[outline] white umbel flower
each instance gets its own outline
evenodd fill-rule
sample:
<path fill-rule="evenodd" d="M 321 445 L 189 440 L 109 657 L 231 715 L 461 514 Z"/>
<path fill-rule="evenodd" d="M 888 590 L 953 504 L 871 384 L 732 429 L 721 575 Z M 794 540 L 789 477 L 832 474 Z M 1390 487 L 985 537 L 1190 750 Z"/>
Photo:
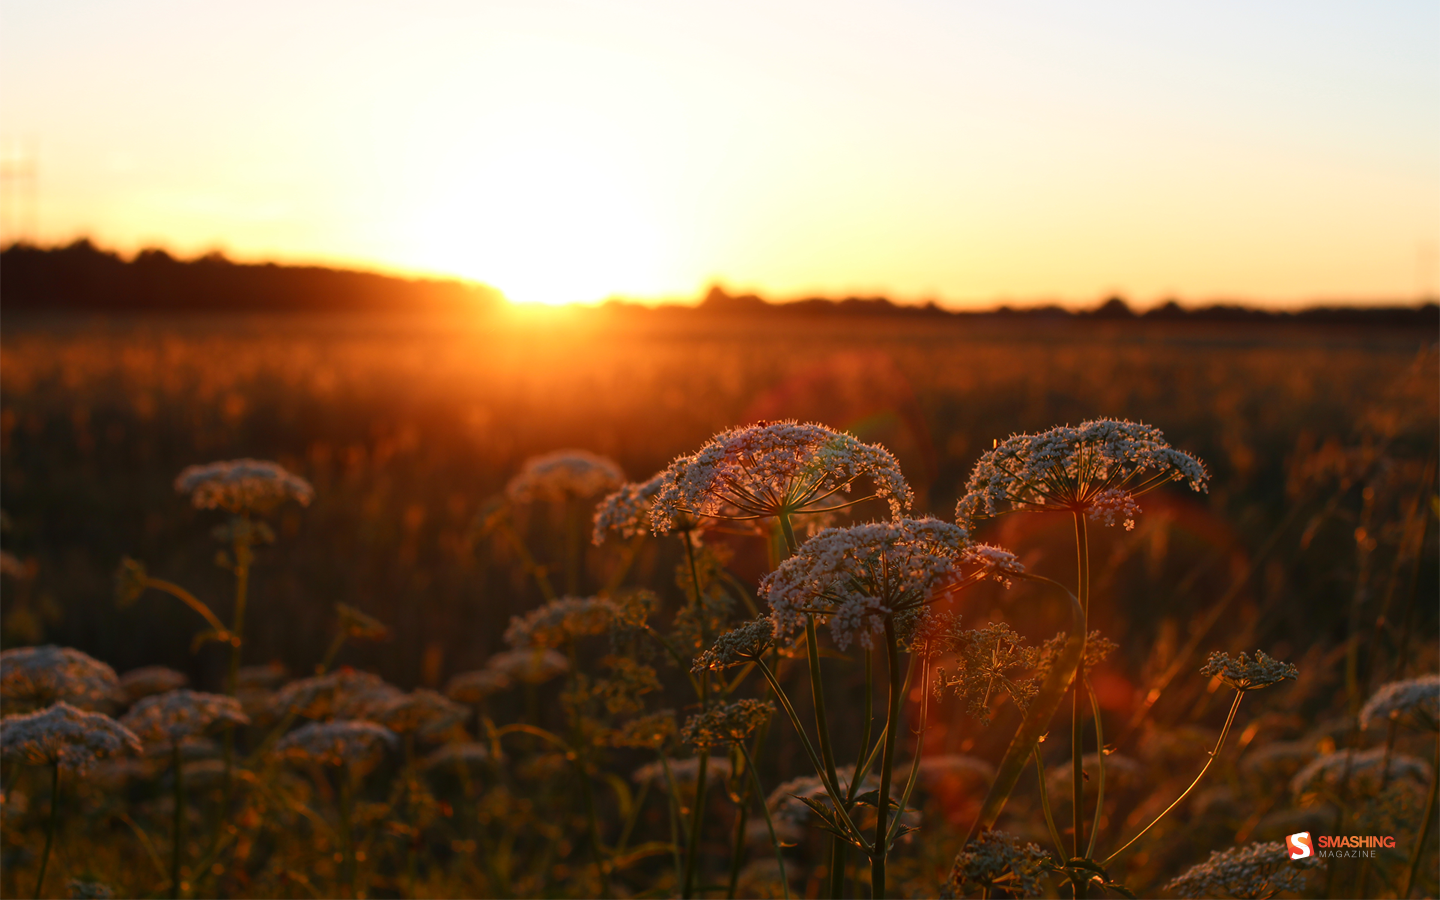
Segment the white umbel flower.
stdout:
<path fill-rule="evenodd" d="M 313 498 L 313 489 L 308 481 L 291 473 L 275 462 L 245 458 L 188 467 L 181 472 L 174 483 L 177 492 L 190 495 L 193 505 L 201 509 L 220 508 L 233 513 L 266 511 L 291 498 L 306 507 Z"/>

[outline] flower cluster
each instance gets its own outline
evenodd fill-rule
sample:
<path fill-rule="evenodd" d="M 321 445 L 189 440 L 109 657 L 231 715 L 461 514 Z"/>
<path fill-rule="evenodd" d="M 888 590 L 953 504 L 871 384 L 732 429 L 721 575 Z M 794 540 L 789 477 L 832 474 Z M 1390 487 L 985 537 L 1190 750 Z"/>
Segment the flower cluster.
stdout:
<path fill-rule="evenodd" d="M 1361 710 L 1360 721 L 1361 727 L 1368 730 L 1381 722 L 1394 720 L 1424 730 L 1436 730 L 1440 725 L 1440 675 L 1428 675 L 1423 677 L 1392 682 L 1384 685 L 1376 691 Z"/>
<path fill-rule="evenodd" d="M 1199 673 L 1207 677 L 1219 677 L 1222 682 L 1240 692 L 1266 687 L 1287 679 L 1292 680 L 1298 678 L 1298 669 L 1295 665 L 1276 660 L 1258 649 L 1252 662 L 1243 651 L 1237 660 L 1231 660 L 1228 654 L 1220 651 L 1212 651 Z"/>
<path fill-rule="evenodd" d="M 721 669 L 743 664 L 758 659 L 773 643 L 775 636 L 775 626 L 770 618 L 762 616 L 751 620 L 719 636 L 712 647 L 695 659 L 691 671 L 696 672 Z"/>
<path fill-rule="evenodd" d="M 778 829 L 783 824 L 789 826 L 804 825 L 815 814 L 803 800 L 828 800 L 830 796 L 822 780 L 815 776 L 802 776 L 783 783 L 771 792 L 766 802 Z M 879 783 L 873 774 L 867 774 L 859 786 L 858 795 L 879 788 Z M 843 793 L 848 791 L 848 774 L 837 771 L 837 788 Z"/>
<path fill-rule="evenodd" d="M 409 693 L 402 693 L 376 703 L 366 711 L 365 718 L 400 734 L 418 733 L 435 734 L 443 731 L 467 718 L 469 710 L 432 690 L 421 688 Z"/>
<path fill-rule="evenodd" d="M 8 709 L 37 710 L 58 702 L 64 702 L 81 709 L 96 710 L 107 708 L 118 693 L 119 683 L 113 668 L 73 648 L 46 645 L 37 647 L 23 647 L 0 652 L 0 692 Z"/>
<path fill-rule="evenodd" d="M 1006 502 L 1014 509 L 1061 510 L 1087 513 L 1111 525 L 1119 517 L 1131 527 L 1137 510 L 1133 497 L 1171 480 L 1185 481 L 1194 490 L 1205 491 L 1209 476 L 1201 463 L 1193 457 L 1170 447 L 1158 429 L 1142 424 L 1110 419 L 1086 421 L 1076 427 L 1060 426 L 1038 434 L 1015 434 L 980 457 L 956 509 L 957 520 L 964 523 L 1002 513 Z"/>
<path fill-rule="evenodd" d="M 729 429 L 715 436 L 695 454 L 675 460 L 664 474 L 665 482 L 654 501 L 650 516 L 655 531 L 663 533 L 676 529 L 679 515 L 739 519 L 795 514 L 840 493 L 848 492 L 854 481 L 863 476 L 872 481 L 874 496 L 888 500 L 893 517 L 909 509 L 914 498 L 894 456 L 881 446 L 862 443 L 854 437 L 819 425 L 784 421 Z"/>
<path fill-rule="evenodd" d="M 383 726 L 367 721 L 334 721 L 311 723 L 293 731 L 283 737 L 274 748 L 273 754 L 276 758 L 295 763 L 314 763 L 338 767 L 348 764 L 364 769 L 377 762 L 387 747 L 395 746 L 395 735 Z"/>
<path fill-rule="evenodd" d="M 734 743 L 745 740 L 749 735 L 768 721 L 776 710 L 772 702 L 752 699 L 743 699 L 735 702 L 718 704 L 687 720 L 680 733 L 681 740 L 702 749 L 722 744 Z"/>
<path fill-rule="evenodd" d="M 953 691 L 956 696 L 969 700 L 969 712 L 984 724 L 989 725 L 992 701 L 1006 694 L 1020 707 L 1025 708 L 1038 689 L 1039 678 L 1033 674 L 1022 677 L 1019 672 L 1027 672 L 1035 668 L 1037 652 L 1023 643 L 1023 638 L 1004 623 L 990 623 L 982 627 L 962 632 L 956 642 L 958 668 L 949 676 L 944 667 L 938 667 L 933 690 L 938 697 L 946 690 Z"/>
<path fill-rule="evenodd" d="M 551 680 L 569 670 L 569 662 L 564 655 L 554 650 L 529 647 L 521 647 L 516 649 L 496 654 L 487 661 L 487 669 L 511 681 L 533 684 L 538 684 Z"/>
<path fill-rule="evenodd" d="M 625 723 L 609 733 L 608 742 L 612 747 L 657 750 L 669 744 L 676 734 L 676 725 L 673 710 L 667 709 L 635 718 Z"/>
<path fill-rule="evenodd" d="M 119 677 L 120 692 L 126 702 L 132 703 L 149 696 L 183 688 L 188 682 L 188 676 L 183 673 L 165 666 L 153 665 L 130 670 Z"/>
<path fill-rule="evenodd" d="M 1384 747 L 1363 751 L 1340 750 L 1323 755 L 1313 760 L 1296 774 L 1290 784 L 1292 793 L 1298 797 L 1318 793 L 1336 795 L 1344 788 L 1352 796 L 1370 796 L 1378 793 L 1382 782 L 1410 778 L 1425 784 L 1431 775 L 1430 765 L 1419 758 L 1405 754 L 1390 753 L 1387 761 Z"/>
<path fill-rule="evenodd" d="M 211 728 L 222 723 L 237 725 L 247 725 L 251 721 L 243 712 L 238 700 L 232 697 L 181 689 L 142 698 L 120 720 L 145 743 L 177 743 L 185 739 L 203 735 Z"/>
<path fill-rule="evenodd" d="M 291 498 L 305 507 L 311 502 L 314 492 L 309 482 L 289 472 L 277 463 L 247 458 L 186 467 L 176 479 L 173 487 L 179 492 L 190 495 L 194 507 L 200 509 L 220 508 L 233 513 L 264 512 Z"/>
<path fill-rule="evenodd" d="M 586 450 L 566 449 L 527 459 L 519 472 L 506 484 L 505 493 L 511 502 L 521 504 L 540 502 L 562 502 L 593 497 L 609 492 L 625 481 L 624 473 L 614 461 Z"/>
<path fill-rule="evenodd" d="M 788 635 L 803 627 L 807 614 L 828 619 L 836 645 L 844 650 L 856 637 L 864 647 L 872 646 L 872 635 L 883 631 L 886 618 L 920 607 L 961 585 L 960 556 L 968 537 L 964 528 L 930 518 L 874 523 L 825 530 L 802 545 L 796 553 L 763 579 L 757 593 L 769 602 L 777 633 Z"/>
<path fill-rule="evenodd" d="M 511 681 L 501 672 L 488 668 L 460 673 L 452 677 L 445 687 L 445 695 L 456 702 L 471 704 L 479 703 L 492 694 L 508 689 Z"/>
<path fill-rule="evenodd" d="M 505 641 L 513 647 L 524 647 L 542 649 L 558 647 L 580 637 L 607 633 L 621 615 L 621 610 L 614 601 L 604 597 L 563 597 L 546 603 L 523 616 L 512 617 L 504 635 Z"/>
<path fill-rule="evenodd" d="M 128 752 L 139 752 L 142 746 L 137 736 L 122 724 L 105 715 L 83 711 L 62 701 L 41 711 L 5 717 L 0 723 L 0 757 L 34 765 L 57 764 L 63 768 L 83 772 L 98 760 Z"/>
<path fill-rule="evenodd" d="M 1281 892 L 1300 893 L 1305 889 L 1308 870 L 1320 866 L 1315 857 L 1291 861 L 1284 845 L 1279 842 L 1257 843 L 1241 847 L 1235 847 L 1222 851 L 1213 851 L 1205 862 L 1192 867 L 1166 885 L 1166 889 L 1182 897 L 1197 898 L 1220 897 L 1247 898 L 1267 898 Z"/>
<path fill-rule="evenodd" d="M 642 483 L 626 483 L 603 499 L 596 509 L 594 517 L 593 543 L 598 546 L 603 543 L 607 533 L 614 532 L 626 539 L 650 532 L 650 510 L 654 500 L 665 486 L 669 472 L 663 472 Z"/>
<path fill-rule="evenodd" d="M 983 833 L 966 844 L 954 860 L 949 885 L 954 892 L 962 894 L 979 887 L 988 897 L 998 890 L 1018 896 L 1037 896 L 1042 893 L 1041 874 L 1047 856 L 1035 843 L 1024 843 L 1017 835 L 992 830 Z"/>
<path fill-rule="evenodd" d="M 322 675 L 298 680 L 290 683 L 277 692 L 271 703 L 272 712 L 277 716 L 293 714 L 312 719 L 366 719 L 373 710 L 401 695 L 401 691 L 376 675 L 347 668 L 342 668 Z"/>

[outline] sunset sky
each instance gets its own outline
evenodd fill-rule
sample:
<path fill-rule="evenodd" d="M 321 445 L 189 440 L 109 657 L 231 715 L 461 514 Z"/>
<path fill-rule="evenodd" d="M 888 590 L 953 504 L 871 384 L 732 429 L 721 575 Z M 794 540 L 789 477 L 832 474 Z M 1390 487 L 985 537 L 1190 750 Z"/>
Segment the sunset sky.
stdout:
<path fill-rule="evenodd" d="M 6 166 L 4 237 L 63 243 L 82 235 L 124 252 L 161 245 L 184 257 L 219 248 L 235 259 L 310 262 L 479 279 L 522 301 L 693 298 L 712 282 L 773 297 L 876 295 L 948 305 L 1054 302 L 1089 305 L 1117 291 L 1142 307 L 1172 296 L 1193 304 L 1221 299 L 1291 306 L 1321 301 L 1411 301 L 1440 289 L 1440 5 L 1428 0 L 1359 3 L 741 2 L 179 2 L 168 0 L 0 0 L 0 138 Z"/>

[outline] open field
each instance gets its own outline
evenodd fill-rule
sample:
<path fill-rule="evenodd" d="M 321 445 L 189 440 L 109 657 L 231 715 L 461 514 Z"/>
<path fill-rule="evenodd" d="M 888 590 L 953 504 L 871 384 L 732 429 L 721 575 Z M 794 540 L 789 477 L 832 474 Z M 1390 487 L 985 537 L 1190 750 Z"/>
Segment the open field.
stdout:
<path fill-rule="evenodd" d="M 1299 678 L 1248 699 L 1224 758 L 1203 788 L 1110 873 L 1146 896 L 1215 849 L 1294 832 L 1395 834 L 1402 847 L 1370 866 L 1338 861 L 1309 888 L 1397 896 L 1430 781 L 1381 810 L 1292 799 L 1279 776 L 1257 784 L 1242 763 L 1268 747 L 1383 747 L 1388 737 L 1351 728 L 1360 706 L 1381 683 L 1437 671 L 1435 455 L 1440 413 L 1436 334 L 1414 330 L 1100 322 L 985 324 L 887 319 L 621 324 L 557 318 L 542 321 L 295 317 L 53 320 L 7 316 L 0 355 L 0 486 L 7 522 L 3 545 L 26 569 L 4 581 L 3 647 L 51 643 L 78 648 L 123 672 L 156 663 L 185 672 L 196 690 L 223 692 L 231 651 L 217 642 L 190 650 L 204 620 L 157 591 L 117 605 L 113 576 L 124 557 L 142 561 L 151 575 L 182 585 L 231 622 L 233 574 L 215 563 L 218 512 L 195 510 L 171 485 L 184 466 L 243 457 L 275 460 L 315 486 L 310 506 L 284 505 L 271 517 L 276 543 L 256 549 L 243 636 L 243 664 L 280 663 L 292 676 L 310 675 L 333 639 L 339 601 L 388 625 L 388 641 L 346 643 L 334 662 L 377 674 L 400 688 L 439 687 L 504 650 L 507 623 L 545 602 L 516 545 L 476 521 L 529 457 L 570 447 L 608 456 L 640 482 L 729 426 L 784 419 L 819 422 L 890 448 L 915 493 L 915 513 L 951 520 L 973 465 L 998 439 L 1100 417 L 1147 422 L 1210 469 L 1208 494 L 1171 486 L 1143 496 L 1135 530 L 1091 527 L 1093 627 L 1120 648 L 1091 674 L 1108 744 L 1137 767 L 1131 784 L 1116 780 L 1101 830 L 1112 851 L 1186 787 L 1225 720 L 1226 696 L 1196 673 L 1209 651 L 1264 651 L 1299 666 Z M 551 791 L 565 760 L 520 743 L 471 784 L 439 774 L 398 802 L 379 776 L 402 780 L 394 754 L 370 780 L 360 889 L 373 895 L 619 895 L 679 892 L 663 790 L 637 802 L 630 847 L 655 846 L 596 882 L 578 800 Z M 190 873 L 196 894 L 331 896 L 342 884 L 327 783 L 300 781 L 276 790 L 309 811 L 263 813 L 240 798 L 240 831 L 214 854 L 206 841 L 221 808 L 214 793 L 193 792 L 187 866 L 204 857 L 215 870 Z M 77 785 L 46 891 L 60 892 L 67 877 L 93 876 L 125 895 L 171 891 L 138 849 L 141 833 L 167 854 L 169 818 L 162 773 L 136 777 L 121 794 Z M 513 531 L 561 592 L 589 595 L 617 582 L 655 591 L 660 622 L 686 608 L 685 552 L 674 539 L 608 543 L 576 554 L 566 540 L 570 507 L 515 509 Z M 955 783 L 924 796 L 922 829 L 894 852 L 891 890 L 920 897 L 938 890 L 984 793 Z M 1075 539 L 1068 517 L 1017 513 L 982 523 L 976 537 L 1012 549 L 1028 569 L 1074 585 Z M 6 791 L 28 797 L 28 811 L 6 801 L 4 894 L 30 891 L 44 831 L 48 776 L 10 766 Z M 971 754 L 997 765 L 1021 716 L 1006 705 L 984 729 L 950 696 L 930 705 L 923 754 Z M 962 604 L 968 625 L 1002 620 L 1034 642 L 1056 634 L 1064 612 L 1020 585 L 981 587 Z M 698 883 L 724 897 L 738 808 L 720 792 L 702 829 Z M 562 687 L 557 682 L 490 698 L 486 716 L 564 731 Z M 593 758 L 605 846 L 616 851 L 630 806 L 600 773 L 627 773 L 655 754 L 614 748 Z M 842 762 L 858 755 L 864 682 L 835 652 L 831 704 Z M 788 721 L 776 717 L 757 768 L 766 790 L 812 771 Z M 706 542 L 751 593 L 770 565 L 762 539 L 721 533 Z M 825 896 L 825 842 L 812 830 L 789 853 L 794 890 Z M 1048 845 L 1032 770 L 1026 771 L 1001 822 Z M 654 661 L 662 685 L 642 705 L 694 713 L 695 696 L 680 669 Z M 1044 746 L 1054 776 L 1069 758 L 1068 700 Z M 1401 730 L 1391 748 L 1430 761 L 1435 737 Z M 1431 830 L 1415 891 L 1434 891 L 1436 831 Z M 771 853 L 766 837 L 742 861 L 759 873 Z M 265 829 L 284 823 L 305 839 L 289 846 Z M 577 658 L 593 666 L 606 654 L 597 637 Z M 781 671 L 786 684 L 803 684 L 803 659 Z M 875 501 L 851 512 L 857 521 L 885 514 Z M 857 891 L 871 875 L 852 852 Z M 236 739 L 252 747 L 264 732 L 256 725 Z M 513 831 L 501 864 L 492 844 Z M 757 874 L 747 890 L 779 890 Z M 917 753 L 907 728 L 900 758 Z M 724 627 L 749 617 L 736 605 Z"/>

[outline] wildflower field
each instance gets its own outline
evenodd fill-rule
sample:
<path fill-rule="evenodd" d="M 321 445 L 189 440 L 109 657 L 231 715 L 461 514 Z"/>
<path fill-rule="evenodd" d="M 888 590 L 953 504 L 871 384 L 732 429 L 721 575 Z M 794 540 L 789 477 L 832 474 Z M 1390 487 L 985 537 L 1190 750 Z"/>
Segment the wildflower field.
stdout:
<path fill-rule="evenodd" d="M 1 892 L 6 896 L 466 897 L 1433 896 L 1440 889 L 1436 778 L 1440 765 L 1436 454 L 1440 423 L 1440 354 L 1432 330 L 1206 323 L 795 318 L 769 322 L 555 315 L 536 319 L 274 317 L 7 318 L 0 351 L 0 501 L 3 505 Z M 1378 837 L 1360 853 L 1321 843 L 1322 836 Z M 1305 831 L 1313 852 L 1292 862 L 1286 838 Z"/>

